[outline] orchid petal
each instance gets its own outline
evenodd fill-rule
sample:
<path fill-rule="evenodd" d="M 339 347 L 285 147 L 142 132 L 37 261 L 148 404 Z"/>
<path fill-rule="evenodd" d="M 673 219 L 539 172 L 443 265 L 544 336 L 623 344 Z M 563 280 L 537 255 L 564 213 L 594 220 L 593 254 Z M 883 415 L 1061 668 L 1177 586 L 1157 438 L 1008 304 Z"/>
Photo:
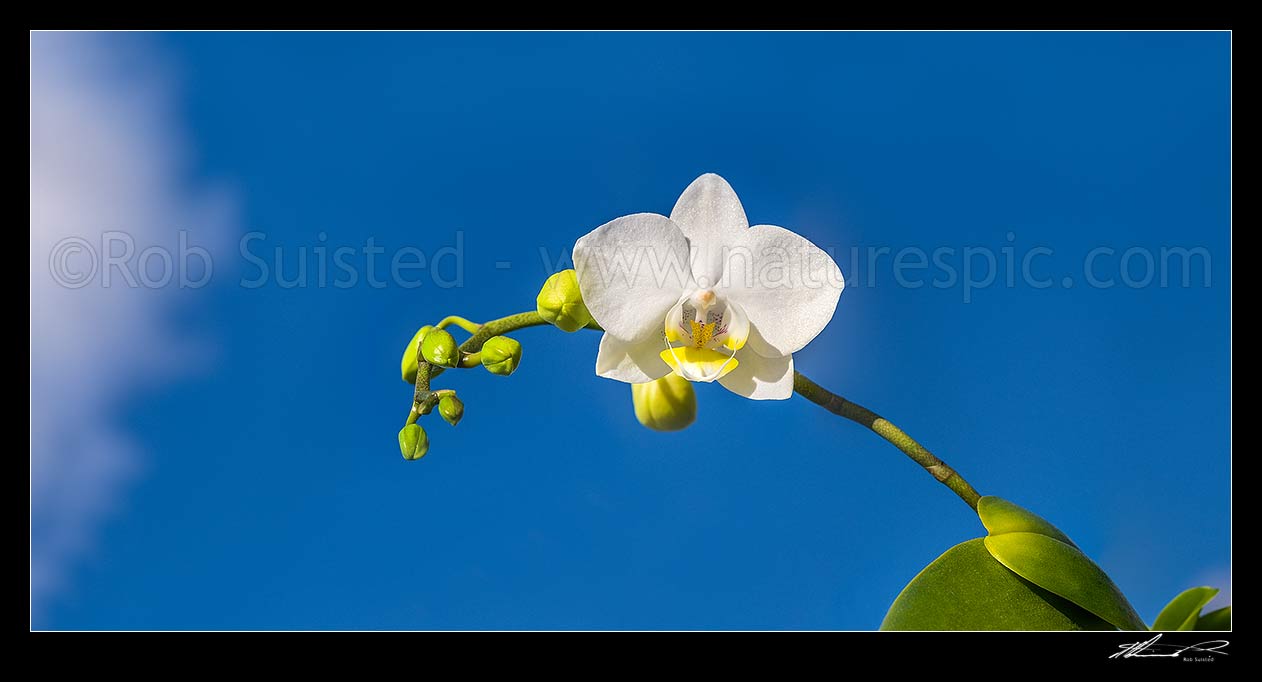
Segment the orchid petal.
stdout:
<path fill-rule="evenodd" d="M 664 317 L 669 309 L 691 285 L 687 240 L 677 226 L 663 215 L 641 213 L 618 218 L 597 228 L 578 240 L 572 251 L 580 290 L 584 301 L 594 320 L 609 334 L 623 341 L 632 342 L 660 335 Z"/>
<path fill-rule="evenodd" d="M 829 254 L 802 237 L 785 228 L 769 225 L 757 225 L 745 231 L 725 256 L 723 279 L 716 291 L 740 305 L 765 344 L 751 339 L 751 345 L 764 356 L 784 356 L 800 350 L 825 328 L 832 317 L 844 285 L 842 273 Z"/>
<path fill-rule="evenodd" d="M 643 383 L 656 380 L 671 373 L 671 369 L 659 356 L 659 352 L 663 345 L 663 341 L 650 339 L 634 343 L 623 342 L 607 333 L 602 336 L 596 362 L 596 375 L 629 383 Z"/>
<path fill-rule="evenodd" d="M 783 400 L 792 396 L 794 374 L 792 356 L 787 355 L 779 358 L 766 358 L 750 350 L 738 351 L 735 357 L 738 362 L 736 368 L 718 380 L 720 384 L 732 392 L 753 400 Z"/>
<path fill-rule="evenodd" d="M 748 228 L 748 222 L 740 200 L 724 178 L 709 172 L 697 178 L 686 188 L 677 201 L 670 216 L 688 240 L 691 250 L 691 265 L 693 276 L 701 288 L 713 287 L 721 277 L 725 247 L 734 243 Z"/>

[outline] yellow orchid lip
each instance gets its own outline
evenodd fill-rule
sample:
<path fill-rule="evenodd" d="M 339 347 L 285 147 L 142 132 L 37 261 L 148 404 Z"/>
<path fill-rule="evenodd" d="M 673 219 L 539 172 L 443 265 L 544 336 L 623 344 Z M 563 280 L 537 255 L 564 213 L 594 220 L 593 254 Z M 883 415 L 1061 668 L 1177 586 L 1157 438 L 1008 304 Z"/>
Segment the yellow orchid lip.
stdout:
<path fill-rule="evenodd" d="M 681 376 L 692 381 L 713 381 L 721 378 L 736 368 L 739 362 L 734 356 L 710 349 L 687 346 L 683 347 L 668 348 L 660 353 L 661 359 Z"/>

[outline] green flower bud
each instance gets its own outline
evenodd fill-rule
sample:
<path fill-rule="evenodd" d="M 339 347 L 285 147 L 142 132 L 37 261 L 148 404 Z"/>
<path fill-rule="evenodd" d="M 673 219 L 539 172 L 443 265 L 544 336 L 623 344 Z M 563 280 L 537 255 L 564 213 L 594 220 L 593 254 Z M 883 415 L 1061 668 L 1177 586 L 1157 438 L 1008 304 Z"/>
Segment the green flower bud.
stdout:
<path fill-rule="evenodd" d="M 575 270 L 569 269 L 550 276 L 544 284 L 537 297 L 537 312 L 546 321 L 566 332 L 575 332 L 591 322 L 592 318 L 581 296 Z"/>
<path fill-rule="evenodd" d="M 460 358 L 458 346 L 453 336 L 444 329 L 434 329 L 425 334 L 421 342 L 421 348 L 424 358 L 430 363 L 437 366 L 448 368 L 456 366 Z"/>
<path fill-rule="evenodd" d="M 415 383 L 416 379 L 416 373 L 418 368 L 417 353 L 418 347 L 427 332 L 434 328 L 431 326 L 427 325 L 420 328 L 406 347 L 402 357 L 401 368 L 403 380 L 408 383 Z"/>
<path fill-rule="evenodd" d="M 438 410 L 443 419 L 453 426 L 457 425 L 464 413 L 464 406 L 462 401 L 457 397 L 453 395 L 448 395 L 441 398 L 438 404 Z"/>
<path fill-rule="evenodd" d="M 639 422 L 647 428 L 658 431 L 675 431 L 684 429 L 695 421 L 697 408 L 695 392 L 690 381 L 673 373 L 654 381 L 631 386 L 635 415 Z"/>
<path fill-rule="evenodd" d="M 495 336 L 485 342 L 480 353 L 481 361 L 484 367 L 493 374 L 508 376 L 512 374 L 520 363 L 522 351 L 520 343 L 513 339 L 503 336 Z"/>
<path fill-rule="evenodd" d="M 398 437 L 400 447 L 403 457 L 407 460 L 414 460 L 419 459 L 427 453 L 429 447 L 429 443 L 427 435 L 423 428 L 417 424 L 413 423 L 406 426 L 399 432 Z"/>

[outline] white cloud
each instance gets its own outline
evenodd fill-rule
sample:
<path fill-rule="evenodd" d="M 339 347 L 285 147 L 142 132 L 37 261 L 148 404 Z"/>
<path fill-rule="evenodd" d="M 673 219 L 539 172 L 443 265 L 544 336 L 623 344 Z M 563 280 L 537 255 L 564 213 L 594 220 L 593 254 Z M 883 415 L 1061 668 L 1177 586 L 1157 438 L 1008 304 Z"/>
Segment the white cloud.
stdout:
<path fill-rule="evenodd" d="M 181 376 L 189 344 L 169 318 L 172 310 L 204 298 L 205 290 L 179 289 L 177 280 L 162 288 L 129 287 L 119 271 L 99 272 L 79 289 L 59 285 L 52 270 L 82 274 L 92 271 L 87 252 L 61 252 L 66 259 L 50 266 L 50 255 L 66 237 L 99 251 L 106 232 L 126 232 L 139 251 L 149 246 L 176 246 L 180 230 L 188 230 L 188 242 L 217 251 L 232 232 L 222 195 L 188 181 L 186 166 L 187 143 L 177 125 L 171 79 L 153 68 L 156 58 L 129 36 L 34 32 L 31 37 L 30 97 L 31 549 L 31 603 L 33 623 L 38 627 L 51 597 L 68 587 L 73 561 L 91 547 L 102 522 L 116 507 L 142 461 L 134 442 L 116 425 L 117 411 L 139 389 Z"/>

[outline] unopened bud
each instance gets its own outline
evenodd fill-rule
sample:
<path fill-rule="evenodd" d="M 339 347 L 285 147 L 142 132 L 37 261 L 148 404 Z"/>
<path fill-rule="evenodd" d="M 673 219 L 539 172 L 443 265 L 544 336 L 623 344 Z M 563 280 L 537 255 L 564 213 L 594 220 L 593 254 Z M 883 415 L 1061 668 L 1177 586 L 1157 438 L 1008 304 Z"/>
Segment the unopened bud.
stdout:
<path fill-rule="evenodd" d="M 426 333 L 421 341 L 422 356 L 431 364 L 441 367 L 449 368 L 457 365 L 460 355 L 458 347 L 454 338 L 450 333 L 442 329 L 434 329 Z"/>
<path fill-rule="evenodd" d="M 696 398 L 692 383 L 677 374 L 673 373 L 651 382 L 631 385 L 634 410 L 637 420 L 647 428 L 658 431 L 675 431 L 684 429 L 694 422 L 697 410 Z"/>
<path fill-rule="evenodd" d="M 432 326 L 427 325 L 420 328 L 406 347 L 402 357 L 401 368 L 403 380 L 408 383 L 415 383 L 418 366 L 417 354 L 418 348 L 427 332 L 433 329 Z"/>
<path fill-rule="evenodd" d="M 407 460 L 415 460 L 424 456 L 428 452 L 429 443 L 427 435 L 423 428 L 417 424 L 413 423 L 406 426 L 399 432 L 398 437 L 400 447 L 403 457 Z"/>
<path fill-rule="evenodd" d="M 573 332 L 582 328 L 593 320 L 583 300 L 579 288 L 575 269 L 569 269 L 554 274 L 547 279 L 537 297 L 537 312 L 546 321 L 567 332 Z"/>
<path fill-rule="evenodd" d="M 482 364 L 489 371 L 494 374 L 506 376 L 512 374 L 520 363 L 522 351 L 520 343 L 513 339 L 503 336 L 496 336 L 489 339 L 483 344 L 480 354 Z"/>
<path fill-rule="evenodd" d="M 438 406 L 438 410 L 443 419 L 453 426 L 457 425 L 464 413 L 464 406 L 462 401 L 457 397 L 453 395 L 447 395 L 440 399 Z"/>

